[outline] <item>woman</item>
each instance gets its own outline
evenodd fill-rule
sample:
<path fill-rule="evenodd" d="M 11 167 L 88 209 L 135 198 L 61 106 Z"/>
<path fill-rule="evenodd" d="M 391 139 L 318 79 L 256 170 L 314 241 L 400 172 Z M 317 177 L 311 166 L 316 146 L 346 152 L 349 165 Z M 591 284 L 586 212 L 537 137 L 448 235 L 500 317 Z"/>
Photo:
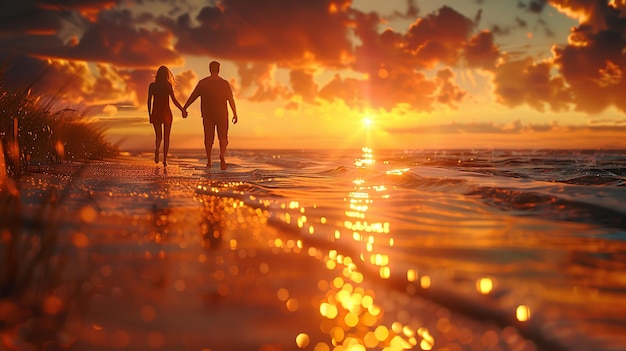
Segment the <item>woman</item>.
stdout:
<path fill-rule="evenodd" d="M 153 125 L 155 133 L 155 163 L 159 163 L 159 152 L 161 141 L 164 138 L 163 161 L 163 165 L 167 167 L 167 156 L 168 152 L 171 127 L 173 120 L 172 114 L 169 103 L 170 96 L 174 103 L 181 111 L 184 117 L 185 111 L 175 97 L 173 91 L 173 76 L 170 70 L 166 66 L 161 66 L 157 71 L 154 82 L 150 83 L 149 87 L 147 105 L 150 118 L 150 123 Z"/>

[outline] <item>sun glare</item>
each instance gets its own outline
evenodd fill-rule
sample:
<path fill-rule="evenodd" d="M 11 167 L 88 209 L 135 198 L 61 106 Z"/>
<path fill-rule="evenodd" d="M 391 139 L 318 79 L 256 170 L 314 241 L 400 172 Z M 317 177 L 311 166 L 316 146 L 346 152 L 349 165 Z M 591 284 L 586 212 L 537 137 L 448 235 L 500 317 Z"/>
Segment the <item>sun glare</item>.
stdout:
<path fill-rule="evenodd" d="M 368 128 L 373 125 L 373 120 L 369 117 L 364 117 L 362 121 L 363 125 L 367 128 Z"/>

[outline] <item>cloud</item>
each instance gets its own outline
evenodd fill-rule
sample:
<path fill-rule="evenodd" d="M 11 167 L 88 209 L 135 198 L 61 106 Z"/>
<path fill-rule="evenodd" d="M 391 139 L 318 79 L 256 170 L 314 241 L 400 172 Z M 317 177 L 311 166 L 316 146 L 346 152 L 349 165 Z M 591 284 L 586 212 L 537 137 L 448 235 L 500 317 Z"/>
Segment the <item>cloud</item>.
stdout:
<path fill-rule="evenodd" d="M 293 70 L 290 73 L 290 83 L 294 94 L 298 95 L 302 97 L 303 101 L 311 103 L 315 100 L 318 90 L 318 85 L 314 79 L 314 72 L 309 70 L 303 69 Z"/>
<path fill-rule="evenodd" d="M 170 47 L 173 40 L 172 34 L 166 31 L 158 30 L 149 30 L 134 26 L 134 20 L 129 10 L 106 11 L 99 15 L 95 23 L 91 24 L 77 41 L 56 49 L 41 53 L 55 57 L 113 64 L 123 67 L 157 67 L 162 64 L 169 65 L 182 65 L 182 57 Z"/>
<path fill-rule="evenodd" d="M 254 0 L 223 0 L 218 5 L 203 7 L 195 17 L 185 13 L 174 20 L 161 17 L 161 23 L 172 31 L 178 39 L 176 47 L 181 53 L 226 58 L 237 61 L 274 62 L 283 65 L 292 65 L 313 60 L 319 62 L 325 62 L 332 65 L 338 63 L 345 52 L 350 50 L 351 44 L 348 39 L 348 30 L 347 25 L 350 0 L 293 1 L 289 0 L 279 0 L 268 2 L 261 2 Z"/>
<path fill-rule="evenodd" d="M 123 67 L 153 67 L 163 64 L 182 65 L 182 57 L 171 48 L 174 38 L 170 32 L 155 29 L 149 30 L 136 25 L 141 21 L 131 15 L 130 9 L 112 9 L 116 2 L 103 0 L 86 2 L 75 0 L 37 2 L 27 1 L 11 2 L 2 16 L 0 27 L 0 44 L 12 52 L 43 57 L 114 64 Z"/>
<path fill-rule="evenodd" d="M 281 98 L 287 98 L 291 96 L 291 94 L 286 86 L 275 79 L 276 64 L 256 63 L 258 64 L 238 64 L 238 73 L 241 79 L 241 89 L 243 93 L 251 91 L 253 92 L 247 96 L 249 100 L 258 102 L 263 101 L 272 101 Z"/>
<path fill-rule="evenodd" d="M 612 105 L 616 106 L 620 111 L 626 112 L 626 101 L 623 97 L 626 85 L 623 75 L 623 70 L 626 65 L 626 57 L 624 53 L 626 46 L 626 19 L 620 16 L 625 7 L 624 2 L 613 2 L 615 7 L 609 6 L 605 1 L 575 1 L 553 0 L 550 2 L 560 10 L 579 19 L 581 24 L 572 30 L 567 45 L 553 47 L 554 63 L 566 83 L 570 88 L 574 97 L 573 103 L 576 110 L 591 113 L 597 113 Z"/>
<path fill-rule="evenodd" d="M 557 132 L 561 133 L 574 132 L 601 132 L 605 131 L 620 132 L 626 132 L 626 125 L 607 124 L 589 125 L 571 125 L 563 126 L 556 122 L 540 124 L 524 123 L 520 120 L 516 120 L 510 123 L 506 123 L 498 124 L 493 122 L 471 123 L 458 123 L 454 122 L 449 124 L 431 125 L 408 127 L 401 127 L 387 128 L 386 131 L 393 134 L 483 134 L 506 135 L 517 135 L 527 133 L 550 133 Z"/>
<path fill-rule="evenodd" d="M 469 67 L 481 68 L 487 70 L 493 70 L 501 54 L 499 49 L 495 43 L 492 32 L 484 30 L 475 35 L 470 38 L 465 45 L 464 55 Z"/>
<path fill-rule="evenodd" d="M 510 107 L 515 107 L 526 104 L 539 111 L 544 111 L 548 108 L 555 112 L 567 110 L 569 105 L 573 102 L 571 94 L 562 77 L 551 75 L 551 64 L 548 62 L 535 63 L 530 57 L 522 60 L 513 60 L 502 63 L 496 69 L 494 78 L 494 82 L 496 86 L 495 92 L 498 102 Z"/>

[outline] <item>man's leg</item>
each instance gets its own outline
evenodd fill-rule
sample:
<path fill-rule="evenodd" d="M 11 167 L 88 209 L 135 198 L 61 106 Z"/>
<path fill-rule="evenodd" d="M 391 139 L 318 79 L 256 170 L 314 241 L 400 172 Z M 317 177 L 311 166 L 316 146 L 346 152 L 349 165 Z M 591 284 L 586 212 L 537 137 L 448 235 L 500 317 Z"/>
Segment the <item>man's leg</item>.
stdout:
<path fill-rule="evenodd" d="M 215 131 L 215 124 L 207 118 L 203 118 L 204 132 L 204 137 L 205 149 L 207 157 L 207 167 L 211 167 L 211 156 L 212 146 L 214 141 Z"/>
<path fill-rule="evenodd" d="M 221 169 L 224 170 L 228 167 L 225 160 L 225 155 L 228 143 L 228 129 L 229 125 L 228 123 L 228 119 L 218 121 L 220 122 L 217 125 L 217 130 L 219 142 L 220 150 L 220 159 Z"/>

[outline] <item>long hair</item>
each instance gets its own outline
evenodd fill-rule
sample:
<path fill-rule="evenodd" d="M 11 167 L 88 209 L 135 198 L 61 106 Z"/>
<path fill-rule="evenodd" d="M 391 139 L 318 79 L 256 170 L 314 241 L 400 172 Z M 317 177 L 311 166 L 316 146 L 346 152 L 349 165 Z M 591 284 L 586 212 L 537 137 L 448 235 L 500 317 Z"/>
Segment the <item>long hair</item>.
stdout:
<path fill-rule="evenodd" d="M 155 83 L 160 84 L 170 83 L 173 87 L 174 83 L 174 77 L 171 71 L 165 66 L 160 66 L 155 76 Z"/>

